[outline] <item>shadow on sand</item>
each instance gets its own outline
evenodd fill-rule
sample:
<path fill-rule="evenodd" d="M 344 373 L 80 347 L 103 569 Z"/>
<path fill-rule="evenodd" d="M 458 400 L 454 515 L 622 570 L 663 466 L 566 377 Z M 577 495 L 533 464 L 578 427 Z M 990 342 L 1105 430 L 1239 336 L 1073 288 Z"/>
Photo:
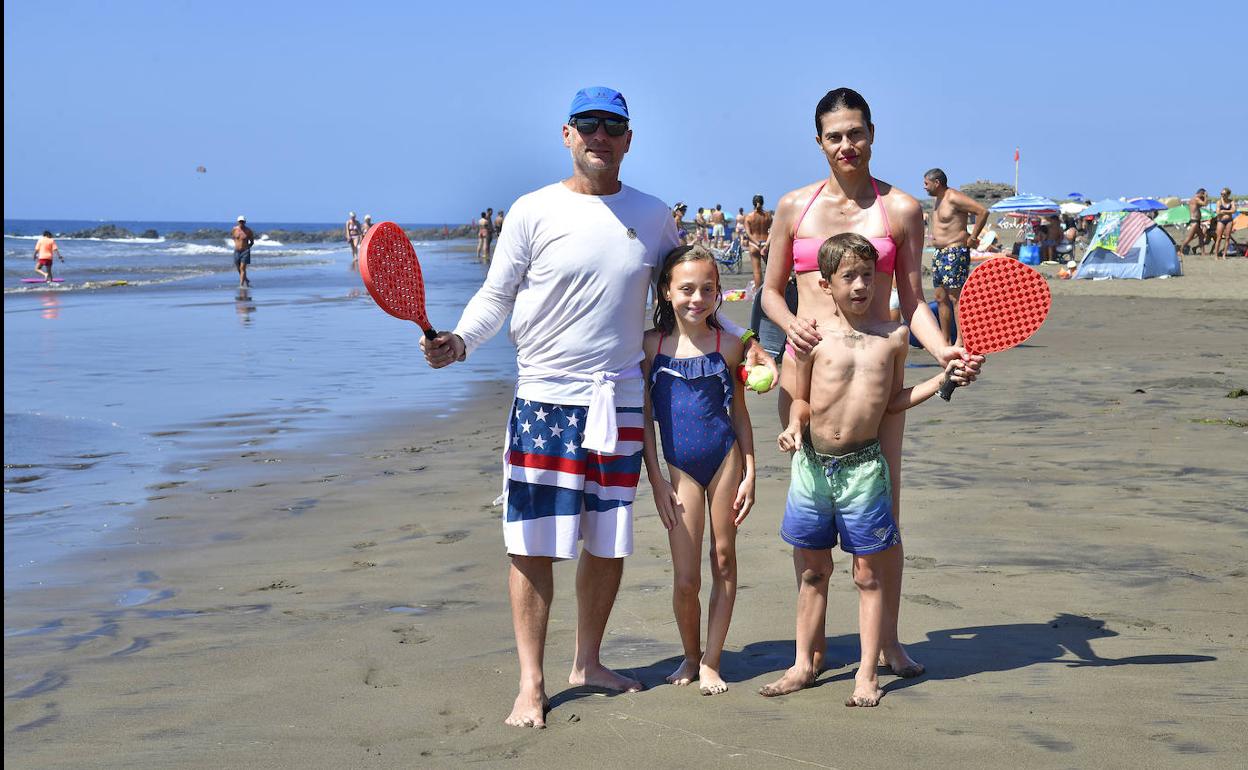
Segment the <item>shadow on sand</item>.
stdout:
<path fill-rule="evenodd" d="M 1216 661 L 1214 656 L 1170 653 L 1110 658 L 1101 657 L 1092 648 L 1092 641 L 1119 635 L 1105 626 L 1105 621 L 1080 615 L 1063 613 L 1044 623 L 1019 623 L 946 629 L 928 632 L 926 640 L 906 645 L 910 655 L 927 666 L 927 673 L 918 678 L 890 680 L 883 688 L 887 693 L 919 685 L 928 680 L 955 680 L 987 672 L 1016 670 L 1039 664 L 1060 664 L 1069 667 L 1099 667 L 1133 665 L 1172 665 Z M 783 672 L 793 663 L 794 647 L 793 640 L 771 640 L 751 643 L 739 651 L 724 651 L 722 673 L 727 682 L 743 682 L 770 672 Z M 860 653 L 856 634 L 827 637 L 827 670 L 849 666 L 849 670 L 819 677 L 814 686 L 853 678 Z M 665 677 L 677 667 L 681 656 L 671 656 L 646 666 L 622 669 L 650 688 L 665 684 Z M 551 707 L 605 691 L 589 688 L 570 688 L 551 698 Z"/>

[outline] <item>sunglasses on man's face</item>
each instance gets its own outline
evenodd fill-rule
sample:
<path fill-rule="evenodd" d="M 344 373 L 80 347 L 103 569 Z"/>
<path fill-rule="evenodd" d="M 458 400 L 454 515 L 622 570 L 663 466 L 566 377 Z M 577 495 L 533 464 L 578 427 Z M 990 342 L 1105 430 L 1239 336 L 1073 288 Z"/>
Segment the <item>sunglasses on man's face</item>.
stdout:
<path fill-rule="evenodd" d="M 608 136 L 615 137 L 623 136 L 628 130 L 629 124 L 627 119 L 619 118 L 587 117 L 573 117 L 569 122 L 581 135 L 590 136 L 597 132 L 600 126 L 604 127 Z"/>

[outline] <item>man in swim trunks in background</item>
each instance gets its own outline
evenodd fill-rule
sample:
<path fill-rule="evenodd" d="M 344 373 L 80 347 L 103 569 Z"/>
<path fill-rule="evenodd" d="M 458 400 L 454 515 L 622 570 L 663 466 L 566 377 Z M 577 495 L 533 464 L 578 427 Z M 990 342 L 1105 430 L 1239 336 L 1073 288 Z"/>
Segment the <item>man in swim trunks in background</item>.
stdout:
<path fill-rule="evenodd" d="M 501 329 L 509 314 L 517 358 L 518 384 L 509 412 L 504 496 L 504 539 L 510 559 L 509 588 L 520 673 L 519 693 L 505 722 L 512 726 L 544 728 L 548 702 L 544 678 L 544 646 L 554 588 L 553 561 L 580 557 L 576 577 L 578 616 L 575 653 L 569 684 L 625 692 L 642 689 L 639 681 L 606 668 L 600 661 L 601 644 L 623 573 L 623 558 L 632 552 L 632 509 L 642 462 L 643 381 L 641 375 L 644 306 L 667 253 L 678 245 L 674 217 L 664 202 L 619 182 L 620 167 L 632 139 L 627 102 L 619 92 L 602 86 L 578 91 L 562 128 L 562 142 L 571 151 L 572 176 L 520 197 L 513 206 L 485 282 L 466 307 L 455 329 L 419 343 L 430 366 L 437 369 L 462 360 Z M 747 363 L 775 365 L 758 344 L 749 344 Z M 724 330 L 737 335 L 746 331 L 720 317 Z"/>
<path fill-rule="evenodd" d="M 745 216 L 746 245 L 748 248 L 752 264 L 754 286 L 756 290 L 761 292 L 762 284 L 763 267 L 766 257 L 767 243 L 772 222 L 772 215 L 763 208 L 764 200 L 762 194 L 754 195 L 752 200 L 753 210 Z"/>
<path fill-rule="evenodd" d="M 1189 229 L 1184 239 L 1179 245 L 1179 250 L 1186 255 L 1189 243 L 1193 238 L 1197 238 L 1196 254 L 1202 254 L 1206 241 L 1205 232 L 1202 225 L 1203 209 L 1208 203 L 1208 197 L 1205 188 L 1199 188 L 1188 202 L 1190 221 Z"/>
<path fill-rule="evenodd" d="M 64 260 L 50 230 L 45 230 L 40 238 L 36 241 L 34 249 L 35 271 L 47 282 L 53 282 L 53 257 L 59 258 L 63 263 Z"/>
<path fill-rule="evenodd" d="M 948 186 L 946 173 L 937 167 L 926 172 L 923 182 L 925 190 L 936 199 L 930 222 L 931 235 L 935 252 L 932 263 L 935 300 L 938 304 L 938 318 L 943 335 L 953 344 L 952 325 L 956 303 L 970 270 L 970 249 L 977 241 L 987 222 L 988 213 L 986 208 L 959 190 Z M 974 230 L 968 234 L 968 219 L 971 214 L 975 216 Z"/>
<path fill-rule="evenodd" d="M 238 215 L 236 224 L 231 233 L 234 244 L 234 265 L 239 274 L 239 287 L 251 285 L 247 276 L 247 270 L 251 260 L 250 250 L 255 241 L 253 232 L 246 224 L 244 215 Z"/>
<path fill-rule="evenodd" d="M 721 250 L 724 246 L 725 236 L 725 224 L 726 218 L 722 208 L 722 204 L 717 204 L 715 210 L 710 213 L 710 222 L 712 229 L 712 238 L 714 242 L 714 247 Z"/>

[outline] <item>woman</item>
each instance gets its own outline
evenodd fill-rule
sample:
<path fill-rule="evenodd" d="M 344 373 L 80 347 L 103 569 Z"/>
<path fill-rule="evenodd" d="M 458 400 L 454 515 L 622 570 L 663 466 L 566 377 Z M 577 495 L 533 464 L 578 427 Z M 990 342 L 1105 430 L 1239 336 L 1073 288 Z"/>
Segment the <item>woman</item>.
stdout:
<path fill-rule="evenodd" d="M 478 231 L 478 240 L 476 254 L 476 258 L 480 260 L 485 261 L 489 259 L 489 247 L 491 231 L 491 226 L 488 218 L 486 212 L 482 211 L 477 221 Z"/>
<path fill-rule="evenodd" d="M 1213 253 L 1217 259 L 1225 259 L 1229 256 L 1229 252 L 1233 223 L 1235 216 L 1235 205 L 1231 197 L 1231 189 L 1223 188 L 1216 207 L 1216 232 Z M 1222 244 L 1225 238 L 1225 245 Z"/>
<path fill-rule="evenodd" d="M 870 163 L 874 133 L 869 104 L 853 89 L 841 88 L 826 93 L 815 108 L 816 141 L 829 167 L 829 176 L 784 195 L 776 211 L 763 290 L 763 307 L 770 318 L 788 334 L 789 346 L 781 372 L 780 423 L 786 425 L 795 380 L 794 351 L 809 352 L 820 340 L 819 331 L 810 319 L 835 313 L 835 304 L 820 290 L 817 251 L 826 237 L 852 231 L 868 238 L 879 253 L 870 313 L 879 320 L 887 320 L 895 273 L 901 313 L 908 317 L 915 336 L 943 365 L 961 356 L 969 380 L 977 375 L 982 357 L 967 357 L 961 347 L 949 346 L 923 296 L 920 263 L 924 239 L 923 212 L 915 198 L 871 176 Z M 880 575 L 855 575 L 856 580 L 879 579 L 885 593 L 886 630 L 882 637 L 882 662 L 900 676 L 918 676 L 924 667 L 910 659 L 896 637 L 904 554 L 895 546 Z M 886 417 L 879 438 L 890 468 L 894 515 L 900 525 L 900 470 L 904 412 Z M 810 660 L 799 658 L 780 680 L 763 688 L 764 695 L 780 695 L 810 685 L 821 669 L 824 655 L 822 634 Z M 784 291 L 791 272 L 795 272 L 799 307 L 796 314 L 785 304 Z M 794 565 L 802 579 L 797 553 Z"/>

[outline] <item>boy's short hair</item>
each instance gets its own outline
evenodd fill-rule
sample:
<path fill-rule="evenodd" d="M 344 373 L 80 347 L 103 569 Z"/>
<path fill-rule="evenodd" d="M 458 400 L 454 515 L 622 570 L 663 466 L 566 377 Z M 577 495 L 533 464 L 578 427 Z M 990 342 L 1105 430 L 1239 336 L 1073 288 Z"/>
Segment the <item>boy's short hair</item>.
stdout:
<path fill-rule="evenodd" d="M 821 274 L 824 280 L 831 281 L 831 277 L 836 273 L 844 257 L 849 256 L 875 264 L 879 257 L 878 252 L 868 239 L 855 233 L 844 233 L 827 238 L 820 247 L 818 253 L 818 262 Z"/>

